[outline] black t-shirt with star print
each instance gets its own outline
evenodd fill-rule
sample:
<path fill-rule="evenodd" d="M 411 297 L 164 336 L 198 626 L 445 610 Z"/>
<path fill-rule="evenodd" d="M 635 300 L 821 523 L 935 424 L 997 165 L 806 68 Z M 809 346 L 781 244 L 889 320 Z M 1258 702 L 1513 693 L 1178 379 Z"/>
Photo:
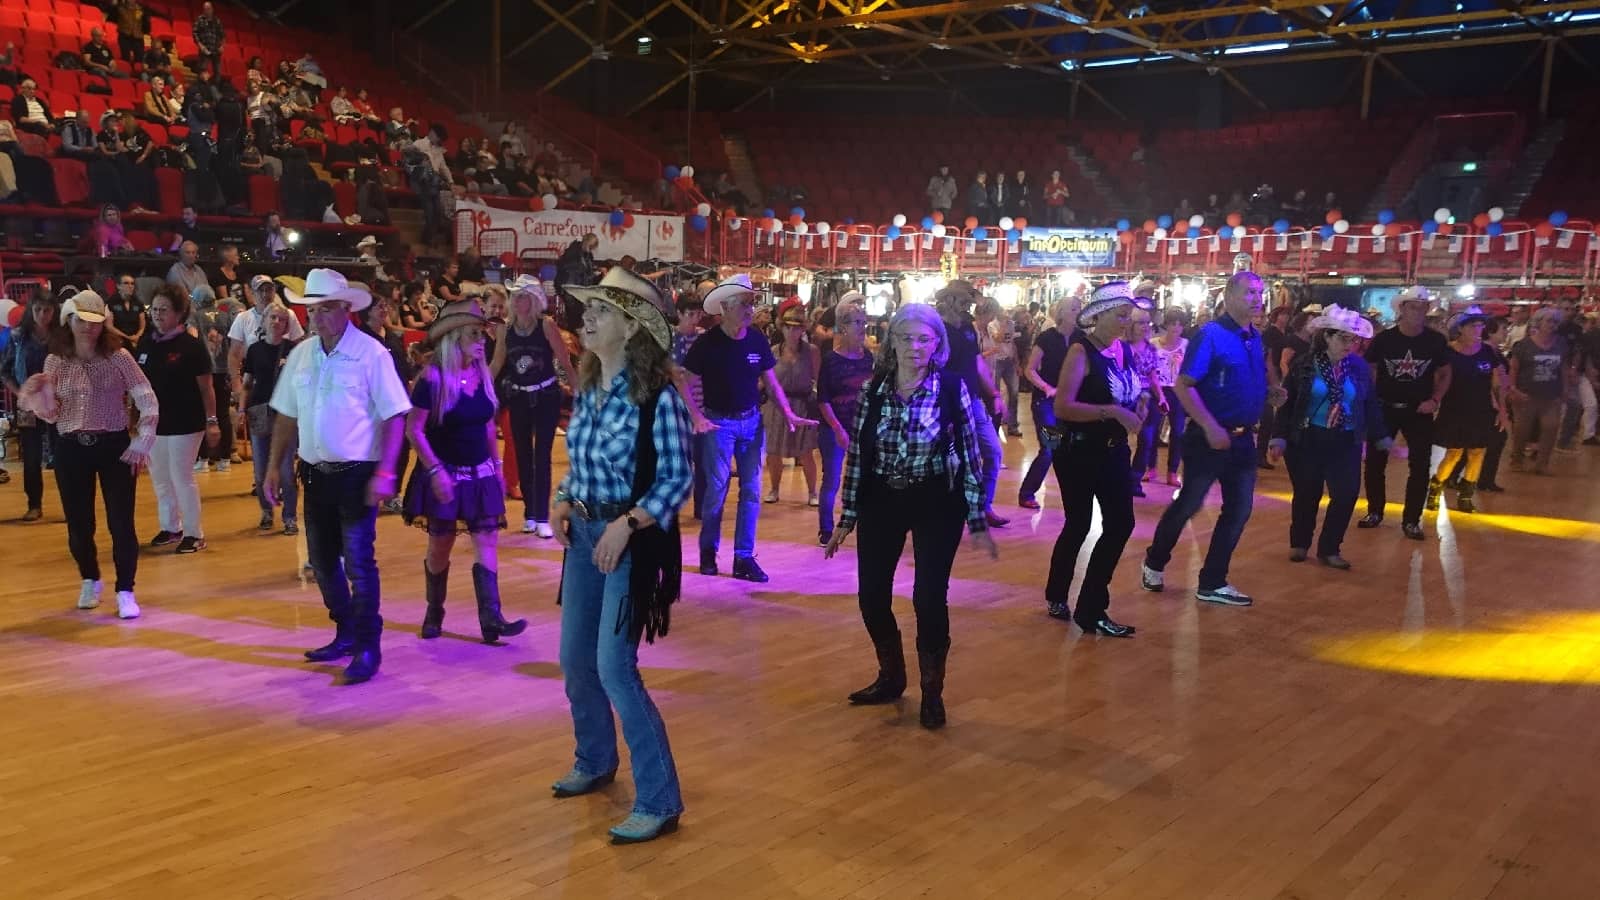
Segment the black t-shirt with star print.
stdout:
<path fill-rule="evenodd" d="M 1375 371 L 1379 399 L 1386 405 L 1416 406 L 1429 399 L 1432 393 L 1434 373 L 1447 363 L 1449 346 L 1446 337 L 1433 329 L 1425 329 L 1415 337 L 1407 336 L 1396 326 L 1377 334 L 1369 346 L 1365 356 Z"/>

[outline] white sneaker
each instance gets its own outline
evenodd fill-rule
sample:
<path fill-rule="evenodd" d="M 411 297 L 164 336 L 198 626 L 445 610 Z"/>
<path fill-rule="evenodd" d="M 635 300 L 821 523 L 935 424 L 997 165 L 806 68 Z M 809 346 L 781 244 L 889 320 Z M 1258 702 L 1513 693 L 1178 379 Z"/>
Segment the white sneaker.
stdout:
<path fill-rule="evenodd" d="M 524 534 L 530 534 L 536 531 L 537 524 L 535 520 L 531 519 L 526 519 L 522 527 L 521 532 Z"/>
<path fill-rule="evenodd" d="M 1254 599 L 1228 584 L 1216 588 L 1205 590 L 1196 590 L 1196 600 L 1224 605 L 1243 607 L 1247 607 L 1252 605 Z"/>
<path fill-rule="evenodd" d="M 118 617 L 122 619 L 131 619 L 138 618 L 141 612 L 132 591 L 118 591 L 117 595 Z"/>
<path fill-rule="evenodd" d="M 204 473 L 208 471 L 208 463 L 203 460 L 196 462 L 194 466 L 194 473 Z"/>
<path fill-rule="evenodd" d="M 95 580 L 83 580 L 76 608 L 85 610 L 96 608 L 99 604 L 103 586 L 102 582 Z"/>
<path fill-rule="evenodd" d="M 1147 564 L 1141 562 L 1140 572 L 1141 576 L 1141 585 L 1144 590 L 1152 592 L 1164 592 L 1164 572 L 1150 568 Z"/>
<path fill-rule="evenodd" d="M 229 471 L 231 466 L 231 460 L 220 460 L 215 463 L 215 471 L 220 473 Z"/>
<path fill-rule="evenodd" d="M 546 522 L 538 522 L 535 534 L 542 539 L 552 539 L 554 536 L 553 528 Z"/>
<path fill-rule="evenodd" d="M 820 504 L 818 496 L 813 494 L 808 497 L 807 506 L 813 508 L 818 508 Z"/>
<path fill-rule="evenodd" d="M 769 490 L 764 497 L 764 502 L 770 504 L 779 502 L 779 493 L 775 490 Z"/>

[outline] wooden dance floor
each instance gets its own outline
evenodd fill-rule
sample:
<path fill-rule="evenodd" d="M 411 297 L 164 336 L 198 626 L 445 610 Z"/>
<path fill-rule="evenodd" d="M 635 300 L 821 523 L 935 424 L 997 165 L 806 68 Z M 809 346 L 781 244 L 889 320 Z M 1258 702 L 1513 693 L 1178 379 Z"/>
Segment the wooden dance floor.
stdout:
<path fill-rule="evenodd" d="M 1134 641 L 1087 638 L 1044 615 L 1041 588 L 1061 516 L 1052 478 L 1039 515 L 1013 506 L 1030 439 L 1009 441 L 998 506 L 1012 518 L 997 563 L 964 548 L 954 574 L 946 730 L 918 727 L 916 682 L 898 707 L 849 708 L 843 697 L 872 679 L 875 661 L 855 608 L 853 552 L 825 563 L 798 473 L 790 470 L 783 503 L 762 507 L 760 560 L 774 578 L 768 586 L 688 575 L 669 639 L 642 650 L 642 668 L 669 727 L 688 807 L 679 834 L 638 848 L 608 846 L 605 829 L 630 811 L 631 776 L 595 796 L 554 801 L 548 787 L 572 762 L 570 724 L 558 666 L 557 545 L 513 533 L 504 539 L 502 572 L 507 611 L 533 623 L 506 647 L 477 642 L 467 549 L 458 547 L 444 639 L 420 642 L 422 534 L 387 516 L 378 529 L 387 625 L 382 673 L 366 686 L 336 687 L 337 666 L 306 664 L 300 653 L 327 640 L 330 628 L 314 586 L 301 582 L 298 540 L 258 534 L 248 466 L 201 476 L 210 549 L 193 557 L 145 550 L 137 585 L 143 619 L 115 619 L 105 531 L 106 603 L 83 613 L 52 484 L 43 523 L 23 525 L 19 466 L 0 497 L 5 570 L 0 603 L 0 893 L 9 898 L 750 898 L 1577 898 L 1600 896 L 1600 611 L 1596 607 L 1600 454 L 1558 455 L 1553 479 L 1503 473 L 1511 492 L 1483 497 L 1490 515 L 1428 515 L 1426 544 L 1402 540 L 1397 506 L 1381 531 L 1350 531 L 1348 573 L 1286 561 L 1287 478 L 1266 472 L 1232 580 L 1258 599 L 1251 610 L 1200 606 L 1192 584 L 1216 511 L 1214 499 L 1184 535 L 1161 595 L 1141 593 L 1136 566 L 1171 489 L 1152 488 L 1114 584 L 1113 615 L 1140 628 Z M 155 532 L 153 493 L 145 482 L 138 498 L 141 536 Z M 1393 461 L 1389 488 L 1397 499 L 1405 462 Z M 896 605 L 910 645 L 909 599 Z M 691 522 L 685 562 L 696 562 Z"/>

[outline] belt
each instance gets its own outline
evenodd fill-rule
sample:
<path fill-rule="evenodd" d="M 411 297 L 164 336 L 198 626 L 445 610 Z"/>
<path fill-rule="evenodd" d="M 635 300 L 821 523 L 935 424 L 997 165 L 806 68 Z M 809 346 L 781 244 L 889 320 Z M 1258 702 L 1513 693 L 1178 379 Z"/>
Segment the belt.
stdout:
<path fill-rule="evenodd" d="M 62 433 L 60 437 L 74 441 L 83 446 L 94 446 L 104 439 L 108 439 L 116 435 L 127 436 L 127 431 L 79 431 Z"/>
<path fill-rule="evenodd" d="M 493 476 L 497 473 L 497 469 L 492 459 L 479 464 L 467 466 L 457 466 L 446 464 L 441 464 L 442 469 L 451 475 L 454 481 L 469 481 Z"/>
<path fill-rule="evenodd" d="M 1413 409 L 1419 405 L 1418 403 L 1400 402 L 1392 402 L 1384 404 L 1386 408 L 1397 409 Z"/>
<path fill-rule="evenodd" d="M 581 518 L 588 521 L 610 521 L 621 517 L 633 508 L 633 504 L 625 501 L 617 502 L 601 502 L 589 503 L 571 498 L 570 503 L 575 513 Z"/>
<path fill-rule="evenodd" d="M 511 391 L 534 393 L 543 390 L 557 383 L 557 377 L 553 376 L 535 385 L 520 385 L 510 384 L 506 385 L 507 389 Z"/>
<path fill-rule="evenodd" d="M 317 462 L 317 463 L 302 461 L 303 465 L 321 474 L 334 474 L 351 470 L 360 466 L 377 464 L 372 461 Z"/>
<path fill-rule="evenodd" d="M 706 417 L 713 419 L 717 419 L 734 420 L 746 418 L 760 414 L 760 406 L 755 406 L 739 412 L 727 412 L 710 409 L 706 409 Z"/>
<path fill-rule="evenodd" d="M 1229 435 L 1236 437 L 1249 435 L 1253 435 L 1257 429 L 1257 425 L 1245 425 L 1226 428 Z"/>

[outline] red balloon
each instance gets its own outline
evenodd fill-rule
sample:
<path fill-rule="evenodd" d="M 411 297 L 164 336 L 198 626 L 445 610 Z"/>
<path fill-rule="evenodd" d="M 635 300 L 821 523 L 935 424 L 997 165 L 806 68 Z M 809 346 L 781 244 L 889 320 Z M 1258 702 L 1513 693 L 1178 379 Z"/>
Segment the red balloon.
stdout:
<path fill-rule="evenodd" d="M 1474 226 L 1481 229 L 1487 227 L 1491 221 L 1489 215 L 1486 213 L 1480 213 L 1474 217 L 1473 222 Z"/>
<path fill-rule="evenodd" d="M 631 228 L 635 224 L 634 215 L 630 212 L 625 213 L 623 225 L 626 228 Z"/>
<path fill-rule="evenodd" d="M 789 222 L 791 226 L 797 226 L 803 222 L 803 217 L 797 214 L 790 215 Z"/>
<path fill-rule="evenodd" d="M 1019 216 L 1014 218 L 1014 228 L 1020 231 L 1028 227 L 1028 220 L 1024 217 Z"/>
<path fill-rule="evenodd" d="M 1237 229 L 1242 223 L 1243 219 L 1241 213 L 1237 212 L 1229 212 L 1226 217 L 1226 224 Z"/>
<path fill-rule="evenodd" d="M 975 229 L 979 224 L 979 219 L 975 216 L 967 216 L 964 223 L 967 230 Z"/>
<path fill-rule="evenodd" d="M 1157 221 L 1153 219 L 1149 219 L 1144 222 L 1142 227 L 1144 232 L 1147 234 L 1153 234 L 1158 227 Z"/>
<path fill-rule="evenodd" d="M 1535 228 L 1535 233 L 1537 237 L 1547 240 L 1553 236 L 1555 231 L 1555 226 L 1549 222 L 1544 222 L 1539 224 Z"/>
<path fill-rule="evenodd" d="M 529 209 L 533 212 L 538 212 L 543 210 L 543 202 L 541 196 L 533 196 L 529 198 Z"/>
<path fill-rule="evenodd" d="M 1118 238 L 1123 247 L 1128 247 L 1133 245 L 1135 236 L 1133 231 L 1123 231 L 1118 234 Z"/>
<path fill-rule="evenodd" d="M 18 326 L 25 311 L 25 307 L 19 303 L 11 309 L 7 317 L 8 321 L 7 323 L 10 327 L 14 327 Z"/>
<path fill-rule="evenodd" d="M 936 210 L 932 212 L 931 217 L 935 224 L 943 224 L 945 217 L 943 212 Z"/>
<path fill-rule="evenodd" d="M 1190 227 L 1188 220 L 1177 220 L 1171 232 L 1174 236 L 1183 236 L 1189 231 Z"/>
<path fill-rule="evenodd" d="M 1343 218 L 1342 211 L 1335 209 L 1328 211 L 1325 217 L 1326 224 L 1334 224 Z"/>
<path fill-rule="evenodd" d="M 1439 224 L 1438 229 L 1438 233 L 1447 236 L 1452 235 L 1455 225 L 1447 222 Z"/>
<path fill-rule="evenodd" d="M 723 210 L 723 218 L 728 219 L 737 218 L 737 210 L 733 207 L 728 207 Z"/>

